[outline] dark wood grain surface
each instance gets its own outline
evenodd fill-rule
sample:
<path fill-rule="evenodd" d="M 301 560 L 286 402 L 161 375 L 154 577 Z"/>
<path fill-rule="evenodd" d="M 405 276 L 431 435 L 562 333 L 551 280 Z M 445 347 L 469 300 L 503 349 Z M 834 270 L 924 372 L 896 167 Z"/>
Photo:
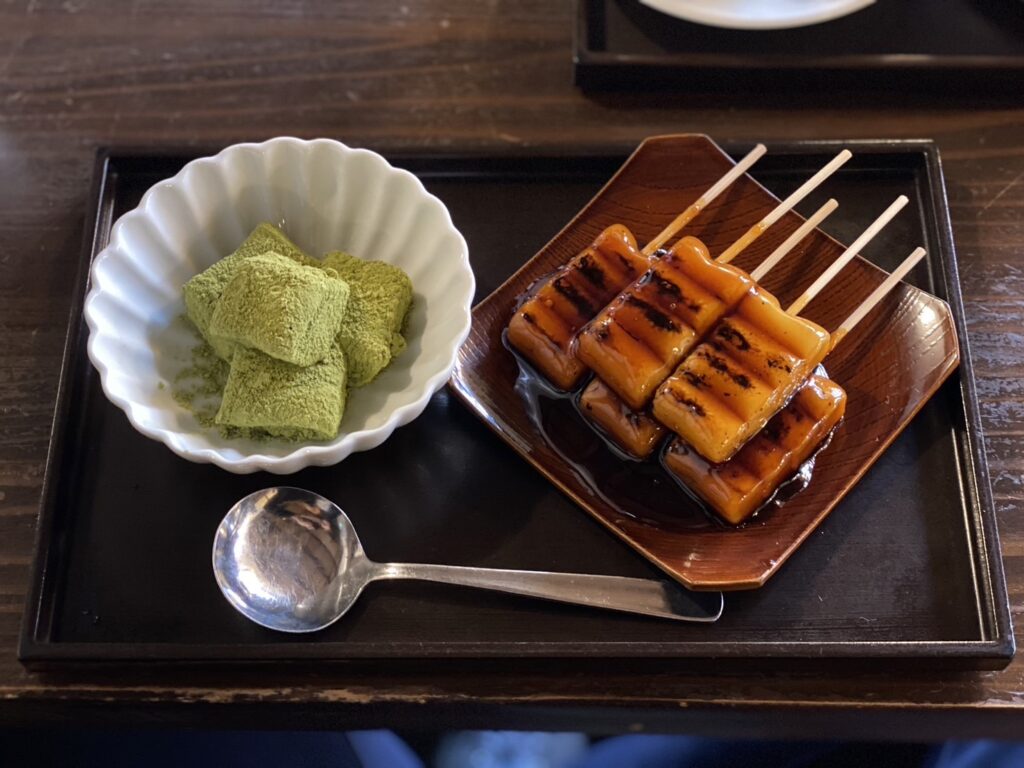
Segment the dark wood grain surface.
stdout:
<path fill-rule="evenodd" d="M 94 149 L 103 144 L 150 146 L 215 145 L 282 134 L 329 136 L 383 151 L 482 149 L 514 153 L 614 146 L 629 149 L 648 134 L 701 131 L 723 140 L 934 137 L 943 153 L 950 198 L 1011 600 L 1020 639 L 1024 597 L 1024 230 L 1024 111 L 1010 93 L 983 102 L 968 91 L 935 95 L 816 92 L 793 95 L 717 93 L 583 95 L 570 86 L 571 3 L 452 0 L 381 2 L 251 2 L 28 0 L 0 6 L 0 396 L 0 717 L 11 723 L 73 716 L 80 722 L 183 722 L 230 725 L 429 726 L 585 727 L 597 731 L 696 730 L 711 734 L 838 736 L 909 738 L 1024 733 L 1024 659 L 997 673 L 889 675 L 868 669 L 860 677 L 831 677 L 826 670 L 769 672 L 754 667 L 742 675 L 665 673 L 635 664 L 607 670 L 598 677 L 563 664 L 525 665 L 511 673 L 484 666 L 379 669 L 356 667 L 245 671 L 120 669 L 28 674 L 15 657 L 74 268 L 81 241 Z"/>

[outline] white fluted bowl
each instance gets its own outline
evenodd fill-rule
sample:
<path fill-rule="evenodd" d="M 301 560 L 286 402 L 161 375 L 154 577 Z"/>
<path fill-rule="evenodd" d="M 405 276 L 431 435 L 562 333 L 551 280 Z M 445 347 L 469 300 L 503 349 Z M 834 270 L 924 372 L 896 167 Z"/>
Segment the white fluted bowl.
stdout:
<path fill-rule="evenodd" d="M 137 208 L 121 217 L 112 228 L 110 243 L 94 261 L 84 313 L 90 329 L 88 351 L 108 398 L 125 411 L 134 428 L 192 462 L 211 462 L 236 474 L 264 470 L 284 475 L 311 465 L 332 465 L 354 452 L 373 448 L 422 413 L 433 393 L 445 384 L 453 368 L 457 351 L 469 332 L 474 284 L 466 243 L 453 225 L 447 209 L 410 173 L 394 168 L 376 153 L 348 147 L 336 141 L 278 138 L 259 144 L 235 144 L 215 156 L 190 162 L 175 176 L 148 189 Z M 184 311 L 182 287 L 187 280 L 233 250 L 262 221 L 277 223 L 305 252 L 318 257 L 331 250 L 343 250 L 365 259 L 386 261 L 402 268 L 411 278 L 415 295 L 407 326 L 408 348 L 370 384 L 351 391 L 338 438 L 330 441 L 304 443 L 223 438 L 217 429 L 204 428 L 173 397 L 176 376 L 189 365 L 196 337 L 180 318 Z"/>

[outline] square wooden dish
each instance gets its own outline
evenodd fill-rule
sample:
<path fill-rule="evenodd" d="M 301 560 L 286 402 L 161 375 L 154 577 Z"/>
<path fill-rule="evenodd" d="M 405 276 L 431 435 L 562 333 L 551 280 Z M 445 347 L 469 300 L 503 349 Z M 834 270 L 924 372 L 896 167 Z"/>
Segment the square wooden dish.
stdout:
<path fill-rule="evenodd" d="M 767 507 L 741 528 L 719 524 L 654 461 L 640 463 L 621 460 L 581 419 L 569 398 L 541 395 L 530 408 L 521 392 L 519 363 L 503 342 L 503 333 L 520 297 L 535 280 L 552 272 L 589 244 L 605 227 L 618 222 L 630 228 L 639 243 L 646 243 L 734 164 L 706 135 L 677 135 L 648 138 L 574 219 L 518 271 L 474 309 L 472 331 L 460 352 L 451 387 L 502 439 L 598 521 L 671 576 L 692 589 L 748 589 L 762 586 L 844 497 L 958 365 L 959 353 L 954 321 L 947 303 L 904 282 L 830 354 L 825 364 L 830 377 L 845 388 L 849 398 L 846 413 L 829 446 L 818 455 L 809 485 L 779 507 Z M 705 241 L 713 254 L 721 252 L 776 205 L 778 199 L 748 175 L 737 182 L 683 230 Z M 797 297 L 845 247 L 817 229 L 768 274 L 762 284 L 785 304 Z M 832 331 L 883 279 L 887 273 L 857 257 L 801 314 Z M 804 220 L 791 212 L 737 258 L 736 265 L 752 270 Z M 890 201 L 879 197 L 878 212 Z M 903 249 L 908 253 L 919 243 L 907 243 Z"/>

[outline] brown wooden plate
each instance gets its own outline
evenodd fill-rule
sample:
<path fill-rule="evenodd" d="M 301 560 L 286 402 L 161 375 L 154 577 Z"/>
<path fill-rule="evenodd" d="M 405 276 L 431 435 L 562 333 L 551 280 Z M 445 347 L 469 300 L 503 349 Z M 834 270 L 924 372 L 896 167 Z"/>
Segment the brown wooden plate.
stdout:
<path fill-rule="evenodd" d="M 728 170 L 734 162 L 705 135 L 674 135 L 647 139 L 587 206 L 535 256 L 473 310 L 473 329 L 461 350 L 451 384 L 454 391 L 517 452 L 598 521 L 671 576 L 693 589 L 747 589 L 762 586 L 843 498 L 959 364 L 959 351 L 953 318 L 947 303 L 904 282 L 840 344 L 825 362 L 829 375 L 848 391 L 847 413 L 827 448 L 818 455 L 810 484 L 779 507 L 768 507 L 741 528 L 729 528 L 717 522 L 656 464 L 622 460 L 581 420 L 569 398 L 535 390 L 528 406 L 518 361 L 503 343 L 503 333 L 519 297 L 534 280 L 547 274 L 579 252 L 610 224 L 625 223 L 643 244 Z M 749 176 L 742 178 L 684 230 L 702 239 L 713 253 L 720 252 L 777 204 L 778 199 Z M 785 304 L 798 296 L 845 247 L 818 229 L 785 258 L 762 283 Z M 884 278 L 886 273 L 859 257 L 801 313 L 832 331 Z M 791 212 L 737 258 L 736 265 L 752 270 L 804 220 Z M 892 201 L 879 195 L 877 213 Z M 909 255 L 916 242 L 900 246 Z"/>

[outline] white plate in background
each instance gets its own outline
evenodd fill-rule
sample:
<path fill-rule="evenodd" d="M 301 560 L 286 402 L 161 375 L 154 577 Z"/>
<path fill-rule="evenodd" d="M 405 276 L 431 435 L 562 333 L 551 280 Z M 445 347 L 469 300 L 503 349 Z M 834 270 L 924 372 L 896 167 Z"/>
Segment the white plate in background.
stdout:
<path fill-rule="evenodd" d="M 790 28 L 819 24 L 851 14 L 873 4 L 876 0 L 639 0 L 644 5 L 680 19 L 721 28 L 761 30 Z"/>

